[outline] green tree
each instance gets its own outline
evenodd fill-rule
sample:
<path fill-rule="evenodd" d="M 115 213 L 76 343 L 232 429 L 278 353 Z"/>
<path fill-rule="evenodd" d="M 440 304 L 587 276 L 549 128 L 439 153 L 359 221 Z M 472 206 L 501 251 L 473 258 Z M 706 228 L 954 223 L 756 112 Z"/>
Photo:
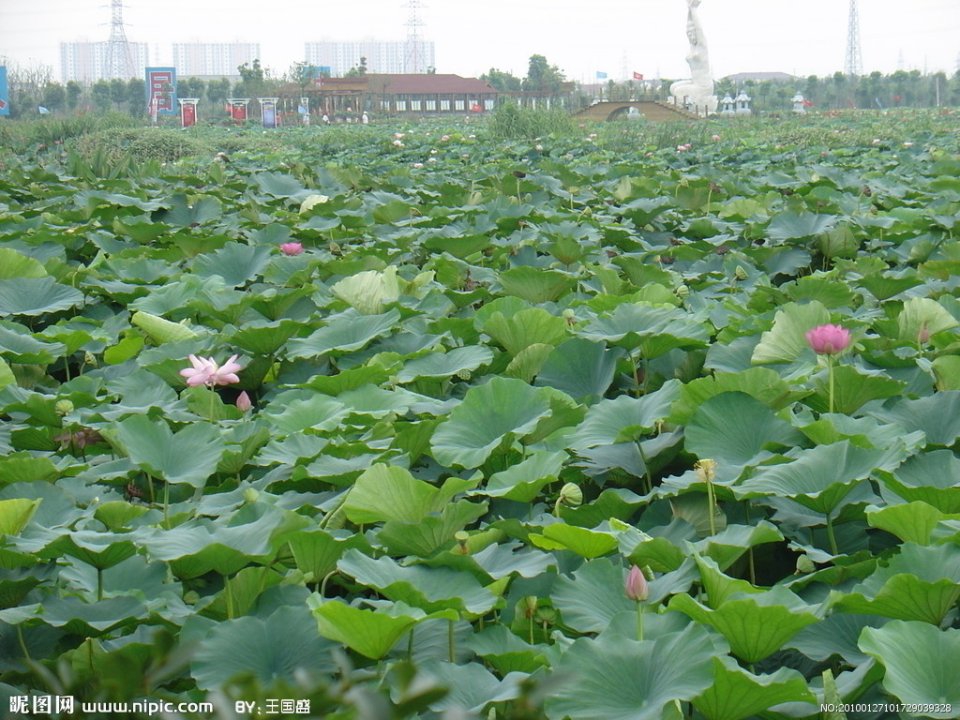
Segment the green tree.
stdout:
<path fill-rule="evenodd" d="M 367 73 L 367 57 L 361 57 L 360 60 L 359 65 L 349 69 L 344 75 L 345 78 L 353 78 L 364 77 Z"/>
<path fill-rule="evenodd" d="M 555 65 L 551 66 L 544 55 L 534 54 L 529 58 L 528 73 L 522 84 L 523 90 L 545 94 L 559 94 L 565 81 L 565 77 L 561 70 Z"/>
<path fill-rule="evenodd" d="M 91 93 L 94 106 L 98 111 L 103 112 L 110 108 L 111 98 L 111 87 L 108 81 L 102 79 L 94 83 L 91 89 Z"/>
<path fill-rule="evenodd" d="M 290 82 L 295 83 L 298 87 L 300 96 L 304 95 L 306 90 L 311 84 L 314 78 L 314 67 L 305 61 L 299 61 L 292 64 L 288 72 L 288 78 Z"/>
<path fill-rule="evenodd" d="M 230 94 L 230 82 L 226 77 L 219 80 L 212 80 L 208 83 L 207 92 L 207 98 L 211 104 L 218 105 L 225 103 Z"/>
<path fill-rule="evenodd" d="M 500 92 L 518 92 L 522 90 L 522 80 L 510 73 L 492 67 L 488 72 L 480 76 L 480 79 L 486 82 Z"/>
<path fill-rule="evenodd" d="M 127 100 L 127 94 L 126 83 L 121 79 L 115 78 L 109 81 L 110 97 L 115 106 L 115 109 L 119 110 L 122 104 L 124 104 Z"/>
<path fill-rule="evenodd" d="M 145 80 L 141 78 L 132 78 L 127 81 L 126 92 L 128 111 L 132 116 L 137 117 L 144 115 L 147 111 Z"/>
<path fill-rule="evenodd" d="M 71 80 L 66 84 L 66 104 L 68 109 L 72 111 L 76 109 L 83 92 L 83 87 L 78 82 Z"/>
<path fill-rule="evenodd" d="M 66 103 L 66 91 L 63 85 L 57 82 L 47 83 L 43 89 L 42 102 L 43 106 L 52 111 L 57 111 L 63 109 Z"/>

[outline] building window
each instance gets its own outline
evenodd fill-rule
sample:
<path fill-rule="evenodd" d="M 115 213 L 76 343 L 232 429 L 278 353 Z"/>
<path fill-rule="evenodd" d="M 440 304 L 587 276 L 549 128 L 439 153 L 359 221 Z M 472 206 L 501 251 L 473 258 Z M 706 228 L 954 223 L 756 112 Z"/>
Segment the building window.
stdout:
<path fill-rule="evenodd" d="M 396 110 L 399 112 L 405 112 L 407 104 L 405 100 L 396 100 Z"/>
<path fill-rule="evenodd" d="M 454 105 L 454 109 L 458 111 L 463 111 L 465 108 L 465 101 L 463 100 L 456 100 Z"/>
<path fill-rule="evenodd" d="M 417 112 L 421 111 L 421 100 L 411 100 L 410 104 L 411 106 L 411 111 Z"/>
<path fill-rule="evenodd" d="M 450 101 L 448 100 L 440 100 L 440 110 L 443 111 L 449 111 L 450 109 Z"/>
<path fill-rule="evenodd" d="M 391 105 L 390 101 L 386 100 L 382 100 L 381 103 L 381 108 L 383 112 L 389 113 L 391 109 Z"/>
<path fill-rule="evenodd" d="M 436 112 L 436 100 L 425 100 L 426 106 L 426 111 L 431 112 Z"/>
<path fill-rule="evenodd" d="M 484 107 L 486 111 L 492 111 L 495 106 L 495 100 L 491 99 L 484 99 Z"/>

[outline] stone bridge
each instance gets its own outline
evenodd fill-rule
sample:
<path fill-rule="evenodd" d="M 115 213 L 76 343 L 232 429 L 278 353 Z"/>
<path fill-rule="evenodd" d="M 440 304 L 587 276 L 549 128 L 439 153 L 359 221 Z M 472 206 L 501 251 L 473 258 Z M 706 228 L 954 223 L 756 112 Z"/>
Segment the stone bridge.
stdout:
<path fill-rule="evenodd" d="M 659 101 L 603 101 L 593 104 L 574 114 L 574 117 L 598 121 L 606 121 L 626 117 L 629 112 L 630 108 L 634 108 L 646 119 L 652 121 L 665 121 L 698 120 L 699 116 L 676 105 Z"/>

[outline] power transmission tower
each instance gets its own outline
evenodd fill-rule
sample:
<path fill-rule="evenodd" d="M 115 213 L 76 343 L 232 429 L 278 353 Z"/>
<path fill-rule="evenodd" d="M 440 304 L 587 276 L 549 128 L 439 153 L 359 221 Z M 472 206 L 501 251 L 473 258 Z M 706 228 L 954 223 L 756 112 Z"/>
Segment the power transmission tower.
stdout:
<path fill-rule="evenodd" d="M 123 0 L 111 0 L 111 29 L 108 43 L 107 66 L 109 77 L 124 79 L 135 77 L 136 71 L 131 50 L 126 35 L 122 18 L 123 6 Z"/>
<path fill-rule="evenodd" d="M 425 73 L 427 69 L 423 66 L 426 61 L 421 31 L 424 24 L 420 16 L 420 10 L 424 7 L 421 0 L 408 0 L 405 7 L 410 11 L 406 25 L 407 31 L 405 46 L 404 69 L 406 73 Z"/>
<path fill-rule="evenodd" d="M 858 13 L 857 0 L 850 0 L 848 26 L 848 33 L 846 51 L 846 58 L 844 70 L 846 75 L 851 76 L 858 76 L 862 74 L 863 64 L 860 37 L 859 18 Z"/>

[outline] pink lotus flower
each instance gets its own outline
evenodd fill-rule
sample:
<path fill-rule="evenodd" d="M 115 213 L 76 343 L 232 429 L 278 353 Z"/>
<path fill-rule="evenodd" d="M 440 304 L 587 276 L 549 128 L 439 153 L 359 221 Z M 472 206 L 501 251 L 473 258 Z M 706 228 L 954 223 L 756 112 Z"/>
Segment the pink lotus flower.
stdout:
<path fill-rule="evenodd" d="M 301 254 L 303 251 L 303 247 L 301 243 L 297 242 L 286 242 L 279 245 L 281 251 L 288 256 L 293 256 Z"/>
<path fill-rule="evenodd" d="M 181 370 L 180 375 L 186 378 L 187 386 L 194 387 L 204 385 L 211 387 L 218 385 L 227 385 L 239 382 L 239 378 L 236 373 L 243 368 L 236 361 L 237 355 L 231 356 L 223 366 L 219 366 L 213 358 L 198 357 L 192 354 L 188 356 L 192 367 Z"/>
<path fill-rule="evenodd" d="M 851 344 L 851 335 L 849 330 L 838 325 L 826 324 L 812 329 L 805 334 L 806 339 L 811 348 L 819 355 L 833 355 L 838 354 L 845 350 Z"/>
<path fill-rule="evenodd" d="M 246 391 L 242 391 L 237 397 L 235 402 L 236 408 L 245 413 L 252 409 L 252 402 Z"/>
<path fill-rule="evenodd" d="M 636 602 L 641 602 L 647 599 L 649 590 L 646 578 L 641 569 L 636 565 L 632 565 L 625 582 L 625 591 L 628 598 Z"/>

